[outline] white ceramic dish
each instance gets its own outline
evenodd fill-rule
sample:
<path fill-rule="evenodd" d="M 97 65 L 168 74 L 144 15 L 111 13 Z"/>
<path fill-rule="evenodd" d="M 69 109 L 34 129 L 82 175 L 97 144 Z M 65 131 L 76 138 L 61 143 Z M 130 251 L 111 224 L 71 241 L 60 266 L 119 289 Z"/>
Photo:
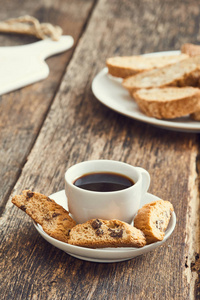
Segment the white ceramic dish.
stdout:
<path fill-rule="evenodd" d="M 93 93 L 98 100 L 103 104 L 115 111 L 131 118 L 160 127 L 167 129 L 179 131 L 190 132 L 200 132 L 200 122 L 191 119 L 187 116 L 171 120 L 161 120 L 150 117 L 147 116 L 140 111 L 137 105 L 131 97 L 126 89 L 121 86 L 122 79 L 118 78 L 108 75 L 108 71 L 107 68 L 104 68 L 96 75 L 92 83 L 92 89 Z M 175 55 L 179 55 L 181 51 L 168 51 L 166 52 L 161 52 L 146 54 L 149 56 Z"/>
<path fill-rule="evenodd" d="M 131 259 L 135 257 L 146 253 L 153 250 L 161 245 L 169 238 L 173 231 L 175 227 L 176 223 L 176 216 L 174 212 L 173 213 L 169 225 L 166 231 L 165 237 L 163 241 L 154 243 L 143 247 L 144 248 L 112 248 L 96 249 L 92 249 L 70 245 L 66 243 L 62 242 L 51 237 L 45 233 L 40 225 L 34 223 L 34 225 L 37 230 L 43 238 L 56 247 L 64 251 L 70 255 L 83 260 L 94 262 L 109 263 L 123 261 Z M 57 203 L 61 205 L 66 209 L 68 209 L 67 200 L 64 189 L 63 190 L 49 196 L 50 198 L 54 199 Z M 147 193 L 143 199 L 142 199 L 140 207 L 147 203 L 160 199 L 152 194 Z"/>

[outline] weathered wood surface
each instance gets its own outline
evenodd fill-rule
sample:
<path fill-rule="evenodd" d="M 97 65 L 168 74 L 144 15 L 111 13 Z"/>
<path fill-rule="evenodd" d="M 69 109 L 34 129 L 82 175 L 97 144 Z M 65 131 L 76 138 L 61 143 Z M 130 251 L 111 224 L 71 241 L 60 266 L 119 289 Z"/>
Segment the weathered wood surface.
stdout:
<path fill-rule="evenodd" d="M 59 55 L 52 57 L 47 60 L 50 69 L 50 73 L 47 79 L 14 92 L 4 95 L 0 97 L 0 142 L 1 146 L 0 153 L 0 176 L 1 180 L 0 185 L 0 196 L 1 202 L 0 213 L 3 210 L 6 200 L 18 177 L 34 142 L 42 125 L 55 94 L 60 84 L 60 82 L 75 48 L 75 45 L 72 49 Z M 60 1 L 56 3 L 53 1 L 47 1 L 43 4 L 39 1 L 25 1 L 19 5 L 18 2 L 13 1 L 9 11 L 6 4 L 2 2 L 0 14 L 0 19 L 2 20 L 27 14 L 31 15 L 37 18 L 42 22 L 49 22 L 62 27 L 65 35 L 72 35 L 76 44 L 83 31 L 84 27 L 87 22 L 87 18 L 93 6 L 93 1 L 77 1 L 72 2 Z M 29 37 L 21 35 L 7 34 L 0 34 L 0 46 L 10 46 L 31 43 L 37 40 L 33 37 Z M 78 6 L 80 11 L 75 11 Z"/>
<path fill-rule="evenodd" d="M 3 210 L 0 222 L 1 233 L 0 290 L 2 299 L 182 299 L 199 299 L 198 257 L 199 253 L 199 202 L 198 187 L 199 181 L 197 163 L 199 159 L 199 134 L 172 132 L 129 119 L 110 110 L 99 103 L 91 93 L 91 82 L 97 72 L 104 66 L 106 58 L 112 55 L 126 55 L 165 50 L 179 49 L 182 43 L 190 41 L 198 43 L 199 36 L 196 25 L 199 19 L 199 1 L 132 1 L 114 1 L 99 0 L 90 15 L 91 2 L 86 2 L 85 15 L 88 11 L 88 23 L 63 77 L 54 74 L 51 82 L 57 79 L 57 83 L 53 88 L 44 81 L 37 84 L 41 90 L 52 95 L 46 107 L 41 100 L 34 104 L 40 113 L 33 115 L 30 109 L 19 127 L 21 135 L 16 131 L 12 140 L 8 140 L 13 134 L 17 121 L 13 121 L 9 128 L 2 122 L 2 130 L 7 132 L 8 138 L 3 137 L 9 153 L 8 157 L 15 160 L 15 164 L 4 167 L 5 177 L 1 184 L 4 189 L 3 198 L 7 203 Z M 102 264 L 86 262 L 73 258 L 50 245 L 41 238 L 33 227 L 31 220 L 11 204 L 10 190 L 16 181 L 12 194 L 18 193 L 25 188 L 49 194 L 64 188 L 63 178 L 66 168 L 79 161 L 100 158 L 120 160 L 147 169 L 151 176 L 150 192 L 173 203 L 177 216 L 177 226 L 171 238 L 162 246 L 147 254 L 125 262 L 109 264 Z M 3 108 L 6 120 L 11 112 L 14 97 L 21 99 L 19 93 L 23 93 L 23 97 L 32 104 L 28 96 L 34 94 L 33 99 L 37 99 L 37 89 L 31 86 L 17 92 L 3 96 L 2 100 L 6 97 Z M 59 3 L 56 12 L 65 16 L 68 1 Z M 24 108 L 25 99 L 21 105 L 15 107 L 18 116 Z M 55 60 L 59 75 L 63 72 L 62 66 Z M 47 4 L 42 11 L 44 15 L 49 12 Z M 21 143 L 19 154 L 15 157 L 15 152 Z M 13 175 L 12 180 L 7 182 L 9 174 Z M 31 137 L 27 146 L 26 142 L 30 132 Z M 77 11 L 72 10 L 71 14 L 77 15 Z M 4 185 L 11 185 L 5 189 Z"/>

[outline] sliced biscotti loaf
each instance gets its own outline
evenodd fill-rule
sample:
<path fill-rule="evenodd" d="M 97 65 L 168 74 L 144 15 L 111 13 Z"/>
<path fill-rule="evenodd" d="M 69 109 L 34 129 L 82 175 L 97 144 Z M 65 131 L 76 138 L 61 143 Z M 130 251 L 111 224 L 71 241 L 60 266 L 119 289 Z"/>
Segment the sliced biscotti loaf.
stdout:
<path fill-rule="evenodd" d="M 200 55 L 200 45 L 196 45 L 189 43 L 185 43 L 187 44 L 183 44 L 181 48 L 181 52 L 188 55 L 192 57 L 193 56 L 195 56 Z"/>
<path fill-rule="evenodd" d="M 69 244 L 85 247 L 93 248 L 116 247 L 141 247 L 146 244 L 146 240 L 143 233 L 141 231 L 126 223 L 118 220 L 112 220 L 92 219 L 83 224 L 76 225 L 70 232 L 70 238 L 68 241 Z"/>
<path fill-rule="evenodd" d="M 200 76 L 200 56 L 196 56 L 184 60 L 178 63 L 158 69 L 155 69 L 150 71 L 146 71 L 124 79 L 122 84 L 125 88 L 129 90 L 130 93 L 134 92 L 139 89 L 160 88 L 160 87 L 175 86 L 179 87 L 188 86 L 199 86 Z"/>
<path fill-rule="evenodd" d="M 176 63 L 185 59 L 189 56 L 185 54 L 179 54 L 181 55 L 163 56 L 133 56 L 113 57 L 109 58 L 106 60 L 106 64 L 108 68 L 108 73 L 116 77 L 126 78 L 127 77 L 145 71 L 163 67 L 169 65 Z"/>
<path fill-rule="evenodd" d="M 166 230 L 170 220 L 172 212 L 174 211 L 173 206 L 169 201 L 159 200 L 158 200 L 145 205 L 140 209 L 139 210 L 134 220 L 134 226 L 139 229 L 144 233 L 146 238 L 147 244 L 153 243 L 154 242 L 163 240 L 163 239 L 165 235 L 165 230 Z"/>
<path fill-rule="evenodd" d="M 62 206 L 58 205 L 55 201 L 44 195 L 39 193 L 33 192 L 29 190 L 24 190 L 21 195 L 17 195 L 12 198 L 12 203 L 14 204 L 22 210 L 26 212 L 35 222 L 41 225 L 44 231 L 52 237 L 64 242 L 67 242 L 69 238 L 69 232 L 76 224 L 74 220 L 69 216 L 69 212 L 65 210 Z"/>
<path fill-rule="evenodd" d="M 186 87 L 181 88 L 177 87 L 166 87 L 168 88 L 152 89 L 143 89 L 136 91 L 133 95 L 134 98 L 142 112 L 144 112 L 146 115 L 160 119 L 170 119 L 179 117 L 187 115 L 200 110 L 200 88 Z"/>

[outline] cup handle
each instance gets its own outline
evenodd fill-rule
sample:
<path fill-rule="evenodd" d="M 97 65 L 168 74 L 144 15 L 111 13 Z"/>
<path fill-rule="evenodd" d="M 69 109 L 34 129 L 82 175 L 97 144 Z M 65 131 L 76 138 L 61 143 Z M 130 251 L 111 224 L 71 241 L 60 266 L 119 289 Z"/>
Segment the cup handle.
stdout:
<path fill-rule="evenodd" d="M 148 172 L 144 169 L 140 167 L 136 167 L 136 168 L 142 176 L 142 195 L 143 195 L 148 191 L 150 184 L 150 176 Z"/>

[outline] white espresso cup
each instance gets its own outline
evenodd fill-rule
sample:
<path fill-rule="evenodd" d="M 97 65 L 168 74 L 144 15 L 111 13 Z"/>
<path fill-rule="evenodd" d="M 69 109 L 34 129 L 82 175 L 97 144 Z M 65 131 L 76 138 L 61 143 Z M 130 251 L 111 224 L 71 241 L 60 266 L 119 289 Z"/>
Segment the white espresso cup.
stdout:
<path fill-rule="evenodd" d="M 65 172 L 65 191 L 68 201 L 68 205 L 69 211 L 74 219 L 78 223 L 83 223 L 91 219 L 96 218 L 108 220 L 111 219 L 117 219 L 129 223 L 131 223 L 139 208 L 141 199 L 148 190 L 150 183 L 150 176 L 148 172 L 142 168 L 133 166 L 119 161 L 107 160 L 92 160 L 88 161 L 85 161 L 72 166 Z M 86 176 L 90 174 L 95 174 L 98 173 L 109 173 L 118 175 L 129 179 L 132 183 L 132 185 L 124 189 L 113 191 L 95 191 L 87 190 L 75 185 L 78 179 Z"/>

